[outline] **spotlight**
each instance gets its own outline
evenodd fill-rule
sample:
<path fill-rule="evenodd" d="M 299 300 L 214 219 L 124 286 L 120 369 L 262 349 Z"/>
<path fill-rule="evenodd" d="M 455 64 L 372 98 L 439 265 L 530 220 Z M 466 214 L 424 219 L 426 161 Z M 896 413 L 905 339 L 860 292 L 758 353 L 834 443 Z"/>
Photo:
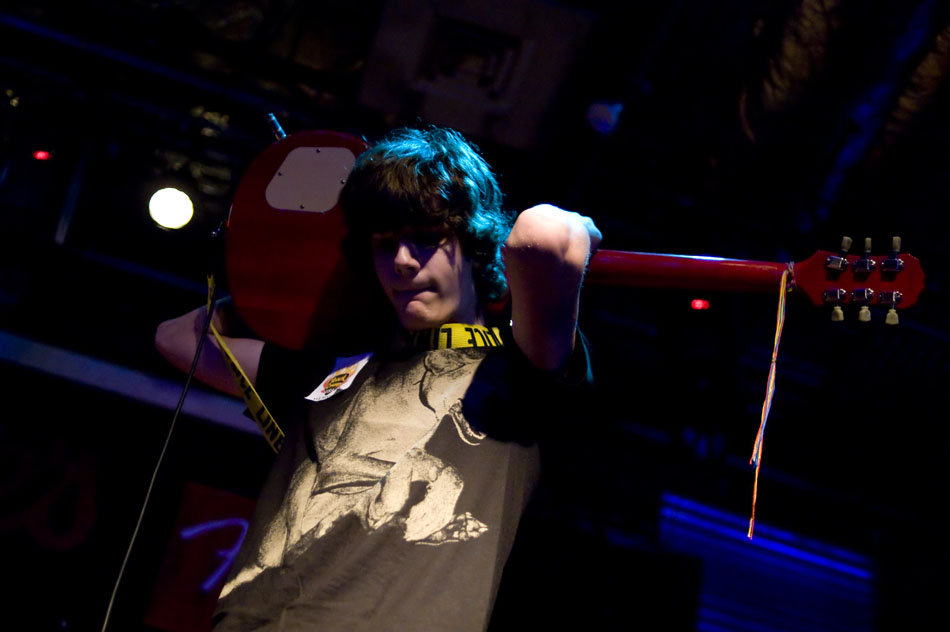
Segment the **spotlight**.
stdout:
<path fill-rule="evenodd" d="M 691 308 L 694 310 L 708 310 L 710 306 L 709 301 L 704 299 L 693 299 L 691 302 Z"/>
<path fill-rule="evenodd" d="M 189 222 L 193 216 L 193 203 L 187 194 L 175 188 L 164 188 L 155 192 L 149 200 L 149 213 L 151 218 L 160 226 L 171 229 L 181 228 Z"/>

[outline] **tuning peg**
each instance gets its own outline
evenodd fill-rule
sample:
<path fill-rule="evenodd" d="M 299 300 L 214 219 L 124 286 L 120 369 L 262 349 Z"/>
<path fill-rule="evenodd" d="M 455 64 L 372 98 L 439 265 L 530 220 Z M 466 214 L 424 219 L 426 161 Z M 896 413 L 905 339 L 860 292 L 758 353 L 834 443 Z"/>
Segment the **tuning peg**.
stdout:
<path fill-rule="evenodd" d="M 849 236 L 843 236 L 842 239 L 840 249 L 841 257 L 847 254 L 851 247 L 853 242 L 852 238 Z"/>
<path fill-rule="evenodd" d="M 833 304 L 833 308 L 831 318 L 833 322 L 840 322 L 844 320 L 844 315 L 839 303 L 847 297 L 847 293 L 845 289 L 841 288 L 829 290 L 823 291 L 823 300 L 825 304 Z"/>
<path fill-rule="evenodd" d="M 861 258 L 854 262 L 854 271 L 857 273 L 862 273 L 866 274 L 872 272 L 876 265 L 876 262 L 871 259 L 872 242 L 870 237 L 864 239 L 864 253 Z"/>
<path fill-rule="evenodd" d="M 882 262 L 882 271 L 897 273 L 903 269 L 904 262 L 899 258 L 901 247 L 901 238 L 898 236 L 892 236 L 891 256 L 886 259 Z M 895 305 L 901 301 L 902 296 L 900 291 L 889 292 L 886 300 L 892 305 L 886 314 L 885 321 L 886 325 L 897 325 L 899 322 L 899 317 Z"/>
<path fill-rule="evenodd" d="M 846 258 L 847 253 L 850 249 L 852 244 L 852 238 L 848 236 L 843 236 L 841 242 L 839 256 L 831 255 L 827 257 L 825 264 L 826 269 L 833 272 L 841 272 L 848 267 L 848 262 Z"/>
<path fill-rule="evenodd" d="M 852 304 L 853 303 L 861 306 L 858 315 L 859 322 L 870 322 L 871 318 L 871 313 L 868 305 L 873 298 L 874 294 L 873 289 L 867 288 L 859 288 L 851 291 L 850 295 Z M 861 263 L 856 261 L 856 271 L 857 269 L 857 263 Z"/>
<path fill-rule="evenodd" d="M 904 263 L 899 257 L 901 246 L 901 238 L 897 236 L 892 237 L 891 253 L 889 257 L 882 261 L 881 268 L 882 272 L 887 273 L 895 273 L 899 272 L 903 269 Z"/>

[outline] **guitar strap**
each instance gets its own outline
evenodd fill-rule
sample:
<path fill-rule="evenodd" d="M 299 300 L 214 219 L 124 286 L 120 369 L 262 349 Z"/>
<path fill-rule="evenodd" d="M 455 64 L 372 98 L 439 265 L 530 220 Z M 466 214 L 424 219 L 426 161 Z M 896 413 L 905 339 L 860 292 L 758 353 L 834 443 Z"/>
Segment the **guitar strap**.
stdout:
<path fill-rule="evenodd" d="M 419 331 L 414 333 L 412 339 L 412 344 L 415 349 L 420 350 L 455 348 L 501 347 L 503 344 L 499 328 L 495 327 L 490 328 L 479 325 L 458 323 L 447 323 L 439 327 Z"/>
<path fill-rule="evenodd" d="M 226 344 L 223 338 L 211 323 L 209 327 L 217 342 L 228 367 L 231 372 L 239 391 L 252 418 L 257 424 L 267 442 L 275 453 L 279 451 L 285 437 L 284 433 L 273 418 L 251 382 Z M 209 319 L 213 317 L 213 305 L 212 301 L 215 285 L 213 275 L 208 275 L 208 298 L 206 312 Z"/>

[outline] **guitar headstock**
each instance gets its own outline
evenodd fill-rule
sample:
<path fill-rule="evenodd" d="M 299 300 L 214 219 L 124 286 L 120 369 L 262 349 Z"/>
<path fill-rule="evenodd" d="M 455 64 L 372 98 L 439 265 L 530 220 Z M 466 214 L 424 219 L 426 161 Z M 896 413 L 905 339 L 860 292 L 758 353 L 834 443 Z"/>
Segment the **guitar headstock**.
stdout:
<path fill-rule="evenodd" d="M 855 305 L 860 307 L 859 320 L 865 321 L 870 320 L 870 307 L 881 306 L 889 308 L 886 320 L 888 324 L 897 324 L 897 309 L 905 309 L 915 304 L 924 288 L 924 274 L 918 259 L 912 255 L 900 252 L 901 242 L 899 237 L 893 237 L 890 255 L 871 255 L 871 239 L 865 239 L 864 253 L 860 255 L 848 255 L 852 239 L 844 237 L 840 252 L 818 251 L 802 262 L 793 265 L 793 287 L 804 293 L 815 306 L 829 305 L 833 307 L 832 320 L 843 320 L 842 306 Z"/>

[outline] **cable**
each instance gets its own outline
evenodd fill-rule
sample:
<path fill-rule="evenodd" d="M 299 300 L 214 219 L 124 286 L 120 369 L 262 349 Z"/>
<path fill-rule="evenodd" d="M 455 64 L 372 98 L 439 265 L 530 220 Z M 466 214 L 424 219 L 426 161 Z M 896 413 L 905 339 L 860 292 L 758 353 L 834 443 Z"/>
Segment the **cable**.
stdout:
<path fill-rule="evenodd" d="M 206 315 L 201 334 L 197 342 L 197 346 L 191 367 L 187 376 L 163 446 L 151 478 L 140 513 L 113 589 L 107 608 L 101 631 L 106 632 L 117 593 L 119 587 L 136 540 L 161 466 L 163 462 L 175 427 L 198 363 L 199 358 L 207 336 L 213 315 L 213 310 L 209 310 Z M 214 305 L 214 286 L 209 291 L 209 304 Z"/>

